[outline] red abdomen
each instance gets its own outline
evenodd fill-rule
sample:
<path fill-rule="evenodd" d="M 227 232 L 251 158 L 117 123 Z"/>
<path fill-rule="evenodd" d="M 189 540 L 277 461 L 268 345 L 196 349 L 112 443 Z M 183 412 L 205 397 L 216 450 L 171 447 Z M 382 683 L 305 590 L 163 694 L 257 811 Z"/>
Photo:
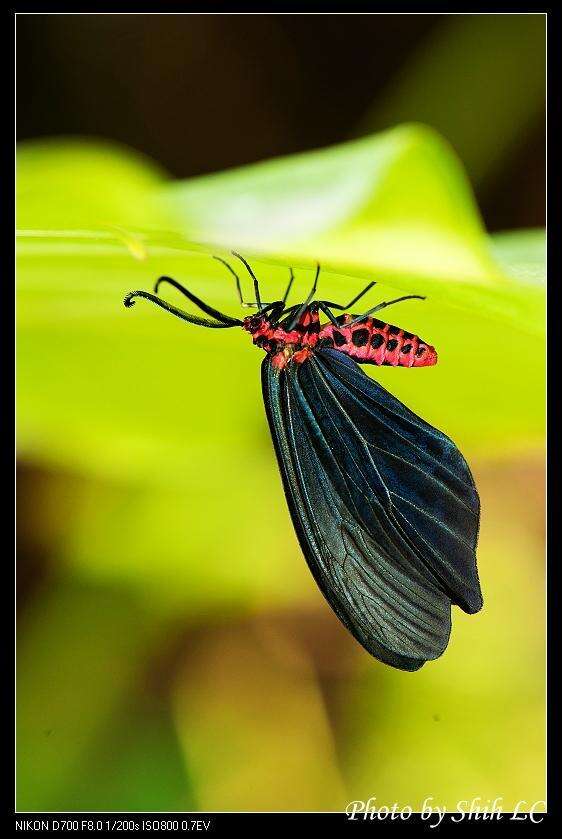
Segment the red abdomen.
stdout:
<path fill-rule="evenodd" d="M 417 336 L 391 324 L 369 317 L 351 326 L 346 325 L 354 319 L 352 315 L 347 314 L 338 318 L 338 328 L 330 323 L 323 325 L 319 335 L 317 347 L 332 347 L 344 353 L 359 362 L 380 365 L 413 367 L 430 366 L 437 364 L 437 354 L 434 348 Z"/>

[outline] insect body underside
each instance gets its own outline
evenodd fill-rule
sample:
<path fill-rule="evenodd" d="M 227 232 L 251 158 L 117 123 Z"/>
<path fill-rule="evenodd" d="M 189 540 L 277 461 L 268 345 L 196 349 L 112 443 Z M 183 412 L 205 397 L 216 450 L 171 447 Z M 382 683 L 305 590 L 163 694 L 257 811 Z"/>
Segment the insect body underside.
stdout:
<path fill-rule="evenodd" d="M 273 365 L 281 369 L 290 361 L 301 363 L 306 360 L 315 349 L 332 348 L 360 362 L 377 365 L 411 367 L 431 366 L 437 363 L 437 353 L 433 347 L 414 334 L 372 317 L 357 319 L 355 315 L 346 314 L 337 318 L 337 325 L 330 323 L 320 324 L 318 311 L 312 306 L 305 309 L 294 328 L 289 331 L 278 325 L 274 325 L 256 315 L 245 319 L 243 327 L 252 334 L 253 342 L 273 357 Z"/>

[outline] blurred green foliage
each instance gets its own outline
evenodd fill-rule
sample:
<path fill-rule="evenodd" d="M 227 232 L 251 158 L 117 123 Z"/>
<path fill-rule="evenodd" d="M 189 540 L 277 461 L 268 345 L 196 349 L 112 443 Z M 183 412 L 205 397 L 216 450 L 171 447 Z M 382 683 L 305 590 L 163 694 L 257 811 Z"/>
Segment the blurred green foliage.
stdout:
<path fill-rule="evenodd" d="M 363 131 L 374 131 L 410 118 L 412 113 L 448 138 L 470 173 L 473 184 L 485 181 L 526 142 L 528 134 L 541 120 L 545 102 L 546 18 L 545 14 L 448 15 L 430 37 L 426 39 L 384 94 L 364 116 L 361 125 Z"/>
<path fill-rule="evenodd" d="M 22 513 L 24 539 L 46 551 L 46 578 L 30 595 L 19 625 L 19 806 L 24 809 L 88 808 L 341 809 L 350 798 L 377 795 L 380 803 L 419 804 L 427 794 L 453 807 L 457 798 L 506 796 L 506 802 L 543 797 L 542 588 L 540 580 L 540 524 L 528 518 L 539 505 L 544 421 L 544 234 L 539 230 L 487 236 L 462 166 L 445 140 L 424 126 L 406 125 L 344 145 L 180 183 L 171 182 L 154 164 L 121 148 L 90 142 L 37 142 L 21 147 L 18 166 L 18 439 L 22 463 L 39 472 Z M 487 607 L 477 618 L 456 614 L 453 640 L 444 658 L 412 677 L 375 663 L 347 637 L 314 587 L 292 532 L 261 404 L 257 353 L 238 330 L 215 333 L 183 324 L 141 301 L 129 312 L 120 304 L 126 291 L 150 287 L 159 274 L 172 275 L 219 309 L 239 313 L 232 279 L 210 255 L 236 248 L 252 261 L 266 300 L 278 298 L 292 264 L 296 270 L 294 300 L 306 295 L 316 258 L 322 262 L 321 293 L 332 300 L 352 295 L 366 278 L 378 280 L 372 302 L 404 292 L 427 294 L 427 302 L 409 301 L 389 311 L 388 318 L 434 342 L 441 356 L 438 367 L 415 371 L 376 369 L 376 377 L 418 413 L 453 436 L 475 468 L 484 496 L 480 566 Z M 291 617 L 300 612 L 313 616 L 312 640 Z M 529 474 L 511 475 L 514 457 L 532 458 Z M 512 481 L 538 499 L 522 511 Z M 320 653 L 328 638 L 336 638 L 332 664 Z"/>

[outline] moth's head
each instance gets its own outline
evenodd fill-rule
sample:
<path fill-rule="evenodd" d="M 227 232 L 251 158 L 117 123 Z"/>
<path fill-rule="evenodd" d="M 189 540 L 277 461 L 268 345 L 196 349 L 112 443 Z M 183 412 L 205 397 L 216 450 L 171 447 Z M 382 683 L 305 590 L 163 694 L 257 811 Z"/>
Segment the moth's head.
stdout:
<path fill-rule="evenodd" d="M 257 312 L 259 313 L 254 314 L 243 319 L 242 325 L 244 329 L 253 335 L 268 327 L 269 323 L 267 318 L 264 314 Z"/>
<path fill-rule="evenodd" d="M 270 330 L 274 330 L 279 327 L 283 328 L 284 322 L 279 320 L 283 314 L 285 307 L 284 301 L 278 301 L 266 304 L 264 308 L 256 313 L 245 318 L 242 322 L 243 328 L 255 337 L 265 333 Z"/>

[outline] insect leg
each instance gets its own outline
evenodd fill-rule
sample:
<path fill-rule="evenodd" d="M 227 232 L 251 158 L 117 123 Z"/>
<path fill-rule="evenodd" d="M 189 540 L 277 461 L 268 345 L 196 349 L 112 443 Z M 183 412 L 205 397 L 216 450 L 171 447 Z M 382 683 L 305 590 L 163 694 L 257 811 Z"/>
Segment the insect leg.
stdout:
<path fill-rule="evenodd" d="M 291 275 L 290 279 L 282 299 L 280 303 L 283 303 L 283 308 L 285 308 L 285 304 L 295 278 L 293 273 L 293 269 L 289 268 Z M 262 312 L 265 312 L 266 308 L 271 304 L 262 303 Z M 242 303 L 243 306 L 257 306 L 257 303 Z M 282 310 L 280 314 L 283 314 Z"/>
<path fill-rule="evenodd" d="M 214 259 L 222 263 L 229 271 L 233 275 L 235 279 L 237 291 L 240 303 L 243 307 L 253 305 L 244 302 L 242 294 L 241 286 L 239 277 L 227 261 L 222 258 L 218 256 L 213 256 Z"/>
<path fill-rule="evenodd" d="M 290 270 L 290 277 L 289 282 L 282 299 L 283 304 L 284 306 L 288 298 L 289 293 L 293 283 L 294 279 L 293 269 L 291 267 Z"/>
<path fill-rule="evenodd" d="M 150 301 L 179 318 L 194 324 L 203 326 L 209 328 L 229 328 L 234 326 L 242 325 L 241 321 L 232 319 L 218 321 L 212 321 L 194 316 L 168 303 L 155 295 L 141 290 L 137 290 L 127 294 L 124 300 L 125 307 L 132 307 L 135 302 L 134 298 L 138 297 L 142 297 Z"/>
<path fill-rule="evenodd" d="M 333 314 L 328 306 L 328 304 L 322 301 L 318 303 L 318 307 L 329 319 L 334 326 L 339 327 L 338 321 Z"/>
<path fill-rule="evenodd" d="M 289 326 L 287 327 L 288 331 L 292 330 L 311 301 L 313 299 L 316 292 L 320 270 L 320 265 L 321 264 L 317 263 L 316 272 L 312 288 L 309 294 L 304 302 L 302 303 L 294 317 L 293 317 Z"/>
<path fill-rule="evenodd" d="M 350 308 L 373 287 L 377 283 L 373 281 L 366 286 L 358 295 L 351 300 L 348 304 L 344 305 L 339 304 L 328 301 L 323 301 L 328 307 L 334 308 L 338 310 L 343 311 Z"/>
<path fill-rule="evenodd" d="M 205 303 L 199 298 L 175 280 L 166 276 L 162 276 L 156 281 L 154 289 L 155 293 L 158 293 L 159 285 L 163 282 L 170 284 L 179 291 L 204 312 L 217 320 L 224 322 L 222 323 L 241 324 L 240 320 L 232 318 L 222 313 Z"/>
<path fill-rule="evenodd" d="M 247 261 L 241 255 L 236 252 L 232 252 L 233 256 L 237 257 L 244 264 L 253 280 L 254 284 L 254 288 L 257 304 L 258 310 L 261 311 L 262 309 L 262 305 L 260 297 L 259 286 L 258 281 L 251 267 Z"/>
<path fill-rule="evenodd" d="M 288 317 L 300 308 L 302 304 L 297 304 L 280 311 L 277 317 L 277 321 L 271 320 L 272 325 L 276 325 L 279 323 L 279 319 L 282 317 L 284 318 L 283 325 L 286 327 Z"/>
<path fill-rule="evenodd" d="M 282 301 L 277 301 L 270 304 L 266 304 L 260 312 L 264 315 L 269 312 L 271 313 L 268 319 L 272 326 L 276 324 L 281 316 L 284 312 L 284 307 Z"/>
<path fill-rule="evenodd" d="M 383 302 L 372 308 L 363 314 L 356 317 L 345 325 L 349 327 L 362 320 L 369 315 L 386 307 L 399 302 L 410 299 L 419 299 L 424 300 L 426 296 L 416 295 L 407 295 L 392 300 Z"/>

